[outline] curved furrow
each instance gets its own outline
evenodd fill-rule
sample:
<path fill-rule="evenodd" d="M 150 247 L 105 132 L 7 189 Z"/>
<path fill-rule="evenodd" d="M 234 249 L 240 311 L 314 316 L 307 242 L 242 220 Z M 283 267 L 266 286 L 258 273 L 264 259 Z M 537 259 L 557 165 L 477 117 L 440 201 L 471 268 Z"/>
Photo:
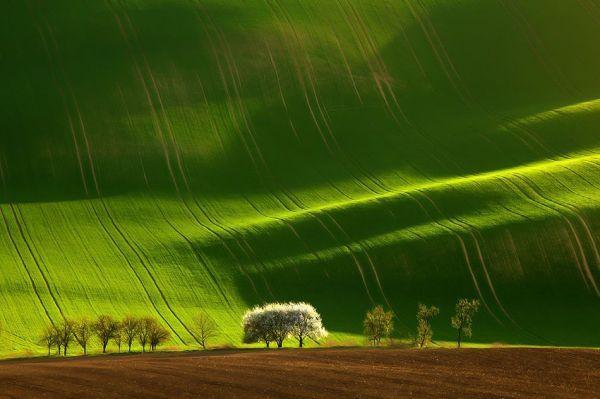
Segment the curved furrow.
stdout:
<path fill-rule="evenodd" d="M 0 206 L 0 214 L 4 223 L 5 229 L 13 247 L 19 259 L 19 262 L 25 271 L 27 275 L 38 303 L 42 308 L 47 319 L 54 325 L 54 320 L 51 316 L 49 311 L 46 305 L 41 296 L 40 292 L 28 266 L 23 255 L 19 249 L 16 241 L 9 227 L 9 222 L 2 206 Z"/>
<path fill-rule="evenodd" d="M 141 73 L 137 60 L 133 57 L 137 72 L 140 80 L 144 88 L 149 105 L 155 118 L 155 129 L 158 134 L 163 147 L 163 152 L 165 156 L 165 161 L 168 167 L 174 187 L 179 194 L 180 200 L 195 222 L 220 239 L 226 249 L 239 265 L 239 260 L 227 243 L 225 239 L 213 229 L 210 228 L 199 220 L 180 191 L 174 171 L 171 165 L 171 158 L 169 149 L 164 138 L 159 117 L 151 98 L 150 92 Z M 169 126 L 170 138 L 176 146 L 176 144 L 162 100 L 160 97 L 158 86 L 154 78 L 147 60 L 145 59 L 144 64 L 146 69 L 151 76 L 154 91 L 160 99 L 160 105 L 163 122 Z M 192 189 L 185 174 L 182 158 L 177 153 L 177 161 L 180 174 L 185 183 L 185 186 L 188 192 Z M 214 222 L 194 198 L 194 203 L 198 207 L 211 223 L 231 234 L 225 227 Z M 239 243 L 239 236 L 237 233 L 233 235 L 237 245 L 247 258 L 251 258 L 247 250 Z M 215 51 L 215 56 L 217 60 L 226 91 L 228 86 L 221 66 Z M 128 14 L 123 11 L 129 26 L 135 37 L 135 29 Z M 253 156 L 248 146 L 246 145 L 249 155 L 256 167 L 257 166 Z M 125 40 L 129 44 L 128 36 L 123 29 L 122 34 Z M 115 17 L 121 27 L 120 19 L 115 12 Z M 235 113 L 230 106 L 229 110 L 232 117 Z M 265 282 L 268 291 L 271 291 L 266 281 Z M 207 30 L 207 35 L 211 43 L 210 36 Z M 256 289 L 255 283 L 251 284 Z"/>
<path fill-rule="evenodd" d="M 600 292 L 589 265 L 582 242 L 577 231 L 570 220 L 564 215 L 564 208 L 558 207 L 554 202 L 549 200 L 545 197 L 537 190 L 532 186 L 531 181 L 518 174 L 513 175 L 518 179 L 530 190 L 539 198 L 541 198 L 541 202 L 528 194 L 522 189 L 521 193 L 533 202 L 538 204 L 543 207 L 550 210 L 558 215 L 568 226 L 576 241 L 582 261 L 586 275 L 593 287 L 596 295 L 600 296 Z M 554 204 L 554 206 L 548 205 L 548 202 Z"/>

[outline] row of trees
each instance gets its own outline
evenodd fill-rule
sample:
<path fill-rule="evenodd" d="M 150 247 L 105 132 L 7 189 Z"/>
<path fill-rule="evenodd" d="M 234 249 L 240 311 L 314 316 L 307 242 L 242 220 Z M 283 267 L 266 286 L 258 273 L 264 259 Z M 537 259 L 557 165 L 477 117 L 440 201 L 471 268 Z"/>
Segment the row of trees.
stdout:
<path fill-rule="evenodd" d="M 364 321 L 364 331 L 366 336 L 373 346 L 377 346 L 381 344 L 382 339 L 390 337 L 393 331 L 393 322 L 394 316 L 393 312 L 384 310 L 382 306 L 377 306 L 366 313 Z M 472 327 L 473 317 L 479 309 L 481 303 L 476 299 L 459 299 L 455 307 L 455 315 L 451 317 L 450 321 L 453 328 L 457 330 L 457 343 L 460 348 L 463 337 L 470 337 L 472 334 Z M 431 320 L 439 314 L 439 309 L 435 306 L 429 306 L 419 303 L 417 313 L 417 329 L 415 339 L 415 344 L 421 348 L 426 347 L 433 337 L 433 330 L 431 324 Z"/>
<path fill-rule="evenodd" d="M 144 353 L 148 346 L 152 352 L 161 344 L 170 338 L 170 333 L 155 317 L 147 316 L 142 317 L 126 316 L 120 321 L 108 315 L 101 315 L 94 320 L 82 318 L 76 320 L 64 319 L 61 323 L 45 326 L 40 338 L 40 343 L 47 348 L 49 357 L 53 348 L 57 348 L 57 354 L 67 356 L 70 346 L 75 343 L 79 345 L 86 356 L 89 345 L 95 338 L 102 348 L 102 352 L 106 353 L 109 343 L 114 342 L 120 352 L 123 345 L 127 346 L 130 353 L 134 342 L 138 342 Z"/>
<path fill-rule="evenodd" d="M 55 347 L 57 354 L 67 356 L 70 347 L 77 343 L 86 356 L 89 344 L 95 339 L 102 348 L 102 353 L 106 353 L 108 345 L 113 342 L 120 352 L 124 344 L 130 353 L 133 345 L 137 342 L 145 353 L 147 347 L 152 351 L 170 338 L 170 333 L 155 317 L 147 316 L 140 317 L 126 316 L 120 320 L 108 315 L 102 315 L 93 320 L 82 318 L 76 320 L 66 319 L 59 323 L 47 326 L 41 334 L 40 343 L 46 347 L 49 355 Z M 323 325 L 321 316 L 311 304 L 301 302 L 297 303 L 273 303 L 254 307 L 244 314 L 242 324 L 244 334 L 243 343 L 264 343 L 268 349 L 273 342 L 279 348 L 283 347 L 284 341 L 289 338 L 296 339 L 301 349 L 308 339 L 317 342 L 329 334 Z M 364 321 L 364 333 L 373 346 L 381 345 L 382 340 L 390 337 L 394 329 L 394 314 L 381 306 L 377 306 L 367 312 Z M 457 342 L 459 348 L 463 338 L 472 336 L 472 318 L 481 305 L 477 299 L 460 299 L 455 306 L 455 314 L 451 319 L 451 326 L 457 330 Z M 439 314 L 439 308 L 419 304 L 417 312 L 417 329 L 414 343 L 421 348 L 426 347 L 433 337 L 431 320 Z M 206 349 L 209 341 L 218 335 L 218 326 L 210 317 L 202 313 L 195 318 L 195 335 L 202 348 Z"/>
<path fill-rule="evenodd" d="M 243 318 L 242 324 L 244 335 L 243 339 L 244 343 L 252 343 L 263 342 L 268 349 L 271 343 L 276 342 L 278 349 L 282 347 L 285 340 L 290 337 L 295 338 L 298 342 L 299 347 L 302 347 L 308 338 L 316 342 L 329 334 L 323 326 L 321 317 L 312 305 L 305 303 L 290 303 L 274 303 L 261 306 L 257 306 L 246 312 Z"/>

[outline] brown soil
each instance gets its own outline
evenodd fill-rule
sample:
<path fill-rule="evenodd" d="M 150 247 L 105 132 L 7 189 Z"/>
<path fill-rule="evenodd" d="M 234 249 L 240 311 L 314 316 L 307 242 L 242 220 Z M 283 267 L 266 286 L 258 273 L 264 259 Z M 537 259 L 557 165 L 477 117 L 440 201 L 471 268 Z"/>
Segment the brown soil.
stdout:
<path fill-rule="evenodd" d="M 353 349 L 339 349 L 244 351 L 214 351 L 203 353 L 168 353 L 145 355 L 93 357 L 62 360 L 24 360 L 0 362 L 0 398 L 254 398 L 528 398 L 600 398 L 600 351 L 590 350 L 499 348 L 453 350 Z"/>

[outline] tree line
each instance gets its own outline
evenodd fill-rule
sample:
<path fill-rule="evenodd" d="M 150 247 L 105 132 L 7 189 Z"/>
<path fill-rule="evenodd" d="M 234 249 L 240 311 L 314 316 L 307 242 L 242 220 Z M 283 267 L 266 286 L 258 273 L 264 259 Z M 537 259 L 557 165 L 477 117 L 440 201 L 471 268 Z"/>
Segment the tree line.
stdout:
<path fill-rule="evenodd" d="M 393 323 L 394 315 L 392 311 L 387 311 L 381 306 L 377 306 L 367 312 L 363 323 L 365 336 L 373 346 L 379 346 L 383 338 L 390 338 L 394 328 Z M 476 299 L 463 299 L 458 300 L 455 306 L 455 314 L 451 317 L 450 322 L 451 326 L 457 330 L 457 345 L 460 349 L 463 338 L 472 336 L 472 329 L 473 317 L 480 307 L 480 302 Z M 439 308 L 435 306 L 429 306 L 419 303 L 417 311 L 417 330 L 414 339 L 414 344 L 420 348 L 424 348 L 432 341 L 433 331 L 431 324 L 431 320 L 439 314 Z"/>
<path fill-rule="evenodd" d="M 42 332 L 39 343 L 46 347 L 50 357 L 53 348 L 56 348 L 57 355 L 68 355 L 70 347 L 75 344 L 79 345 L 85 356 L 88 352 L 88 347 L 95 338 L 102 348 L 102 353 L 106 353 L 108 345 L 112 342 L 117 346 L 120 353 L 123 345 L 127 346 L 130 353 L 133 345 L 136 341 L 142 347 L 142 352 L 146 352 L 147 347 L 152 351 L 170 338 L 170 333 L 155 317 L 149 316 L 136 317 L 132 316 L 126 316 L 120 321 L 109 315 L 100 315 L 94 320 L 84 317 L 76 320 L 66 318 L 59 323 L 46 326 Z"/>
<path fill-rule="evenodd" d="M 102 349 L 102 353 L 106 353 L 108 347 L 111 342 L 117 347 L 119 354 L 125 346 L 128 352 L 132 352 L 132 347 L 137 343 L 144 354 L 147 349 L 154 351 L 162 344 L 169 340 L 171 336 L 169 330 L 162 325 L 156 317 L 146 315 L 138 317 L 130 315 L 117 319 L 109 315 L 101 315 L 94 319 L 84 317 L 76 319 L 65 318 L 61 322 L 48 325 L 43 329 L 38 343 L 46 348 L 49 357 L 54 349 L 57 355 L 68 356 L 70 348 L 76 345 L 80 347 L 83 355 L 87 355 L 90 344 L 95 341 Z M 200 313 L 194 319 L 195 337 L 202 348 L 206 349 L 209 341 L 218 335 L 218 325 L 205 313 Z"/>
<path fill-rule="evenodd" d="M 77 319 L 65 319 L 59 323 L 49 325 L 44 328 L 40 337 L 40 344 L 46 347 L 49 357 L 55 348 L 57 355 L 67 356 L 71 347 L 77 344 L 86 356 L 91 342 L 96 341 L 106 354 L 110 342 L 117 346 L 119 353 L 125 346 L 130 353 L 134 344 L 139 344 L 142 352 L 153 351 L 170 339 L 170 332 L 154 316 L 143 316 L 139 317 L 128 315 L 120 319 L 107 315 L 100 315 L 94 320 L 85 317 Z M 279 348 L 283 347 L 284 341 L 291 338 L 295 339 L 301 349 L 309 339 L 316 343 L 329 335 L 322 322 L 322 317 L 310 303 L 271 303 L 255 307 L 246 311 L 242 319 L 243 343 L 262 343 L 268 348 L 274 343 Z M 363 323 L 365 336 L 372 345 L 379 346 L 384 339 L 391 337 L 394 329 L 394 314 L 378 305 L 366 313 Z M 450 321 L 453 328 L 457 330 L 457 343 L 459 348 L 463 339 L 472 335 L 473 317 L 480 307 L 480 302 L 475 299 L 459 299 L 455 307 L 455 312 Z M 414 339 L 415 345 L 421 348 L 425 347 L 432 341 L 433 333 L 431 320 L 439 314 L 439 307 L 419 304 L 417 311 L 417 330 Z M 203 312 L 194 318 L 195 338 L 203 349 L 207 349 L 209 342 L 218 336 L 219 328 L 213 319 Z"/>

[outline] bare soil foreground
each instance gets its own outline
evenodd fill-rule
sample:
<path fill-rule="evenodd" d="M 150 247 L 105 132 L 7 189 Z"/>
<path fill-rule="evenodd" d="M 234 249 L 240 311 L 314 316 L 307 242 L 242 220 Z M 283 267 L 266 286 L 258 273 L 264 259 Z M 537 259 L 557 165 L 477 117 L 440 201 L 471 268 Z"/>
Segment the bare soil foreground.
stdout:
<path fill-rule="evenodd" d="M 0 362 L 0 398 L 262 398 L 517 398 L 600 398 L 600 351 L 589 350 L 497 348 L 493 349 L 432 350 L 425 351 L 392 349 L 339 349 L 248 351 L 213 351 L 205 353 L 166 353 L 145 355 L 95 357 L 60 360 L 16 360 Z"/>

